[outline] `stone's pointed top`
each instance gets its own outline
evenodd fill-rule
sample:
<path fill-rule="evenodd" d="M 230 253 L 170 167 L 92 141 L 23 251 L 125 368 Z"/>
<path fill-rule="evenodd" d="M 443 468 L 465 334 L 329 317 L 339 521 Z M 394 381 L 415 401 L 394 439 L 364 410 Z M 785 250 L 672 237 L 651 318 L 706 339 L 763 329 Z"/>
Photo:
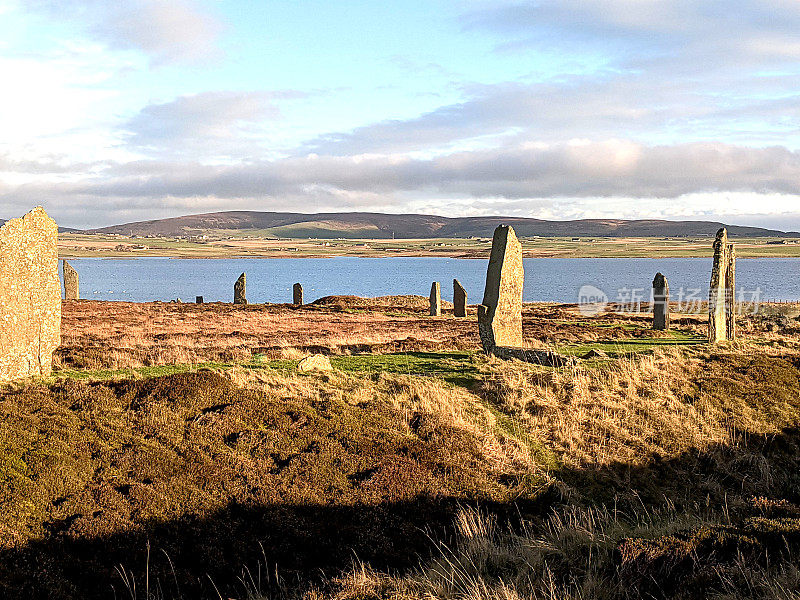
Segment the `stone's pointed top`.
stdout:
<path fill-rule="evenodd" d="M 241 273 L 241 274 L 238 279 L 241 280 L 245 279 L 246 277 L 245 272 Z"/>
<path fill-rule="evenodd" d="M 500 236 L 504 236 L 509 239 L 513 239 L 516 240 L 516 236 L 515 231 L 513 227 L 509 225 L 499 225 L 494 232 L 494 237 Z"/>
<path fill-rule="evenodd" d="M 727 230 L 724 227 L 718 230 L 713 246 L 715 253 L 723 251 L 725 246 L 729 245 L 728 244 Z"/>
<path fill-rule="evenodd" d="M 666 280 L 665 276 L 660 272 L 658 272 L 655 276 L 653 281 L 653 285 L 656 286 L 661 286 Z"/>
<path fill-rule="evenodd" d="M 46 212 L 42 206 L 37 206 L 21 217 L 10 219 L 0 226 L 0 230 L 19 228 L 24 221 L 26 223 L 32 220 L 41 222 L 42 226 L 50 229 L 54 229 L 57 235 L 58 227 L 56 223 Z"/>

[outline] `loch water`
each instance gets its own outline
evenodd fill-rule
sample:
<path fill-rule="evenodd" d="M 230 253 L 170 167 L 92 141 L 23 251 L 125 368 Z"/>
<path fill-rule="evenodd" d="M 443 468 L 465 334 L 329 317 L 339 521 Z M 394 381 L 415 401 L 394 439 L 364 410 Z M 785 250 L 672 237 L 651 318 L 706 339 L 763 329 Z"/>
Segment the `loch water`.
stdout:
<path fill-rule="evenodd" d="M 363 296 L 414 294 L 428 296 L 432 281 L 440 281 L 443 299 L 452 300 L 452 279 L 457 278 L 467 290 L 471 304 L 482 298 L 487 264 L 485 260 L 432 257 L 221 259 L 148 258 L 126 259 L 69 259 L 80 275 L 81 297 L 87 299 L 143 302 L 158 300 L 167 301 L 177 298 L 190 302 L 201 294 L 206 302 L 232 300 L 233 285 L 240 273 L 246 272 L 248 302 L 291 302 L 293 283 L 301 282 L 306 302 L 328 295 L 349 294 Z M 524 260 L 525 272 L 524 301 L 578 302 L 581 288 L 600 290 L 612 301 L 648 300 L 653 276 L 660 271 L 668 277 L 672 299 L 706 299 L 712 262 L 710 258 L 528 258 Z M 754 294 L 762 300 L 800 300 L 800 258 L 741 259 L 737 259 L 737 288 L 747 301 Z"/>

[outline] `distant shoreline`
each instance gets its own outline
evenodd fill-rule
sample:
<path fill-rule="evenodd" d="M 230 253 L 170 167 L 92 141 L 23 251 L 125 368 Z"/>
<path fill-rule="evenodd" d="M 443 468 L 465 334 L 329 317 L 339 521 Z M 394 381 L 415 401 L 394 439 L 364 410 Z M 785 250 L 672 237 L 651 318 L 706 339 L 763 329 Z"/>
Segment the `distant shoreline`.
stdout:
<path fill-rule="evenodd" d="M 375 239 L 283 239 L 250 237 L 198 238 L 150 238 L 68 233 L 59 236 L 59 255 L 65 258 L 126 258 L 143 257 L 223 259 L 234 258 L 326 258 L 341 256 L 377 258 L 390 257 L 439 257 L 486 260 L 491 248 L 491 238 Z M 694 258 L 711 257 L 713 239 L 709 237 L 687 238 L 653 237 L 646 238 L 556 237 L 521 237 L 525 258 Z M 800 257 L 800 243 L 793 239 L 779 240 L 772 238 L 734 238 L 739 258 L 780 257 Z"/>

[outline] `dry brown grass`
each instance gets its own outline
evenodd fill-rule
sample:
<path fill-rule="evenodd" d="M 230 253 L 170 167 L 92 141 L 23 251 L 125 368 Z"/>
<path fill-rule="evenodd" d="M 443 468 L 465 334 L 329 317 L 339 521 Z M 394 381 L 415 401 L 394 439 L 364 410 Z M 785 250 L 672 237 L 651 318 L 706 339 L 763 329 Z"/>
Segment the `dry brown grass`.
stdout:
<path fill-rule="evenodd" d="M 308 352 L 345 353 L 383 348 L 390 351 L 399 348 L 462 348 L 477 343 L 474 322 L 447 317 L 439 319 L 425 318 L 421 311 L 390 316 L 379 310 L 355 313 L 317 307 L 293 308 L 283 305 L 254 305 L 244 307 L 218 303 L 200 305 L 168 303 L 137 303 L 80 301 L 64 303 L 62 323 L 62 345 L 56 356 L 56 366 L 88 369 L 119 368 L 214 361 L 248 360 L 256 353 L 272 358 L 294 358 Z"/>
<path fill-rule="evenodd" d="M 415 573 L 391 577 L 362 566 L 334 581 L 326 599 L 381 598 L 447 600 L 505 600 L 521 598 L 603 600 L 623 598 L 780 598 L 797 599 L 798 572 L 792 563 L 800 548 L 800 507 L 781 498 L 800 498 L 796 468 L 800 406 L 800 374 L 797 354 L 766 352 L 750 341 L 712 351 L 664 352 L 616 361 L 603 367 L 557 370 L 491 360 L 485 380 L 474 392 L 520 424 L 521 431 L 553 453 L 562 466 L 550 471 L 559 501 L 545 518 L 536 517 L 513 529 L 503 525 L 490 513 L 466 509 L 455 518 L 457 537 L 442 543 L 437 557 L 423 563 Z M 607 505 L 594 498 L 611 498 Z"/>
<path fill-rule="evenodd" d="M 498 426 L 496 417 L 488 407 L 466 389 L 449 385 L 440 380 L 382 373 L 365 378 L 335 372 L 313 376 L 281 377 L 277 379 L 284 390 L 288 385 L 291 396 L 310 397 L 323 386 L 327 397 L 354 406 L 366 406 L 380 397 L 402 416 L 405 429 L 410 435 L 418 430 L 426 419 L 434 419 L 455 429 L 467 431 L 479 441 L 484 458 L 499 473 L 522 475 L 538 469 L 529 449 L 513 435 L 508 435 Z M 250 370 L 234 368 L 223 374 L 240 386 L 258 390 L 269 394 L 275 391 L 276 375 L 270 371 Z"/>
<path fill-rule="evenodd" d="M 693 392 L 693 383 L 702 368 L 700 359 L 675 350 L 634 358 L 621 358 L 606 368 L 590 368 L 579 366 L 560 371 L 533 366 L 495 361 L 492 365 L 492 376 L 482 382 L 482 393 L 498 404 L 503 410 L 520 418 L 531 435 L 558 454 L 567 466 L 606 465 L 616 461 L 634 465 L 651 459 L 655 453 L 666 459 L 690 448 L 701 450 L 730 440 L 730 433 L 717 409 L 706 402 L 686 403 L 686 397 Z"/>
<path fill-rule="evenodd" d="M 221 375 L 207 370 L 157 378 L 108 382 L 61 381 L 51 385 L 31 383 L 3 392 L 0 409 L 0 597 L 106 598 L 121 583 L 112 570 L 120 565 L 142 585 L 147 539 L 160 553 L 150 565 L 153 580 L 168 585 L 174 563 L 184 597 L 210 597 L 209 577 L 232 595 L 238 568 L 262 560 L 260 543 L 270 563 L 313 579 L 347 566 L 351 551 L 385 566 L 407 566 L 433 543 L 425 532 L 444 531 L 460 503 L 491 502 L 501 505 L 532 493 L 522 476 L 529 466 L 518 442 L 493 434 L 491 417 L 462 392 L 434 383 L 423 387 L 409 378 L 378 375 L 372 379 L 339 373 L 307 375 L 236 369 Z"/>
<path fill-rule="evenodd" d="M 795 476 L 800 434 L 790 433 L 800 420 L 800 360 L 792 324 L 752 320 L 742 322 L 743 340 L 717 349 L 683 348 L 554 369 L 476 357 L 456 386 L 432 376 L 334 373 L 305 375 L 239 366 L 213 377 L 203 370 L 172 379 L 19 386 L 0 402 L 9 415 L 0 424 L 6 460 L 0 466 L 25 488 L 6 485 L 0 529 L 10 548 L 34 547 L 36 538 L 58 551 L 62 538 L 78 545 L 89 539 L 127 543 L 131 553 L 148 527 L 167 523 L 170 548 L 180 548 L 186 519 L 214 519 L 202 546 L 202 559 L 183 565 L 193 578 L 201 567 L 234 576 L 227 550 L 243 551 L 227 525 L 252 542 L 249 527 L 268 517 L 270 548 L 282 548 L 284 534 L 299 539 L 288 556 L 317 551 L 317 527 L 325 531 L 325 547 L 341 551 L 291 568 L 310 579 L 306 566 L 320 564 L 330 575 L 351 559 L 327 521 L 351 532 L 366 517 L 369 545 L 353 534 L 347 543 L 406 565 L 416 560 L 402 544 L 413 538 L 415 551 L 441 539 L 437 554 L 421 556 L 418 569 L 402 575 L 380 570 L 369 560 L 305 597 L 347 600 L 381 598 L 445 600 L 590 599 L 635 598 L 646 577 L 679 583 L 694 576 L 693 567 L 659 572 L 663 548 L 687 549 L 717 569 L 714 592 L 736 599 L 742 587 L 730 549 L 742 550 L 739 525 L 757 509 L 763 518 L 778 505 L 790 517 L 800 496 L 800 479 Z M 255 354 L 293 359 L 310 352 L 345 353 L 427 349 L 439 351 L 477 347 L 474 319 L 430 318 L 419 307 L 337 303 L 306 307 L 66 302 L 63 340 L 58 359 L 67 367 L 98 368 L 248 359 Z M 552 348 L 561 344 L 652 337 L 645 315 L 599 315 L 585 323 L 560 306 L 525 306 L 525 333 L 530 345 Z M 419 507 L 444 498 L 487 503 L 458 513 L 448 536 L 438 537 L 419 526 Z M 748 584 L 765 598 L 797 579 L 784 561 L 781 573 L 755 560 L 765 570 Z M 640 583 L 626 587 L 620 548 L 629 550 L 632 577 Z M 729 545 L 679 532 L 702 526 Z M 684 332 L 704 326 L 697 317 L 685 317 L 679 324 Z M 287 596 L 307 592 L 307 579 L 283 590 Z M 53 586 L 73 575 L 45 572 Z M 444 529 L 441 512 L 422 520 Z M 742 557 L 764 558 L 769 543 Z M 283 514 L 299 521 L 286 529 Z M 765 534 L 763 529 L 753 534 L 758 546 Z M 755 510 L 752 495 L 764 498 Z M 267 517 L 250 509 L 265 506 Z"/>
<path fill-rule="evenodd" d="M 191 364 L 212 361 L 246 361 L 256 354 L 272 359 L 295 358 L 310 352 L 337 354 L 413 351 L 447 351 L 479 348 L 474 314 L 459 320 L 447 314 L 439 318 L 428 317 L 426 308 L 421 308 L 419 297 L 373 299 L 333 297 L 322 303 L 295 308 L 288 305 L 260 305 L 240 306 L 218 303 L 200 305 L 171 303 L 135 303 L 90 301 L 64 302 L 62 314 L 62 345 L 55 356 L 56 367 L 86 369 L 117 369 L 178 363 Z M 603 315 L 587 320 L 603 327 L 588 327 L 577 322 L 569 310 L 550 304 L 526 305 L 523 315 L 526 344 L 531 347 L 626 339 L 655 335 L 648 329 L 647 315 Z M 692 324 L 682 324 L 688 330 Z"/>

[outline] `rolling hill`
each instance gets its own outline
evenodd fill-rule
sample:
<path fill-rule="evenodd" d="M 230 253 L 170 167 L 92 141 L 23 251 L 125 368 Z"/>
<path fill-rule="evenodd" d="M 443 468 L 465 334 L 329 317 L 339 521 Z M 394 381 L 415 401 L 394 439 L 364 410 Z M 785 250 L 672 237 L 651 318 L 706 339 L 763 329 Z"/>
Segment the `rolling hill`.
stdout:
<path fill-rule="evenodd" d="M 519 236 L 567 237 L 689 237 L 713 235 L 720 227 L 727 226 L 730 234 L 740 237 L 786 237 L 787 232 L 754 227 L 725 225 L 719 222 L 705 221 L 628 220 L 614 219 L 588 219 L 565 221 L 556 221 L 519 217 L 465 217 L 451 218 L 432 215 L 365 213 L 319 213 L 313 214 L 246 211 L 227 211 L 121 224 L 87 231 L 102 234 L 176 236 L 237 232 L 269 237 L 314 238 L 395 238 L 400 239 L 489 237 L 498 224 L 511 224 Z M 800 234 L 789 232 L 792 236 Z"/>

